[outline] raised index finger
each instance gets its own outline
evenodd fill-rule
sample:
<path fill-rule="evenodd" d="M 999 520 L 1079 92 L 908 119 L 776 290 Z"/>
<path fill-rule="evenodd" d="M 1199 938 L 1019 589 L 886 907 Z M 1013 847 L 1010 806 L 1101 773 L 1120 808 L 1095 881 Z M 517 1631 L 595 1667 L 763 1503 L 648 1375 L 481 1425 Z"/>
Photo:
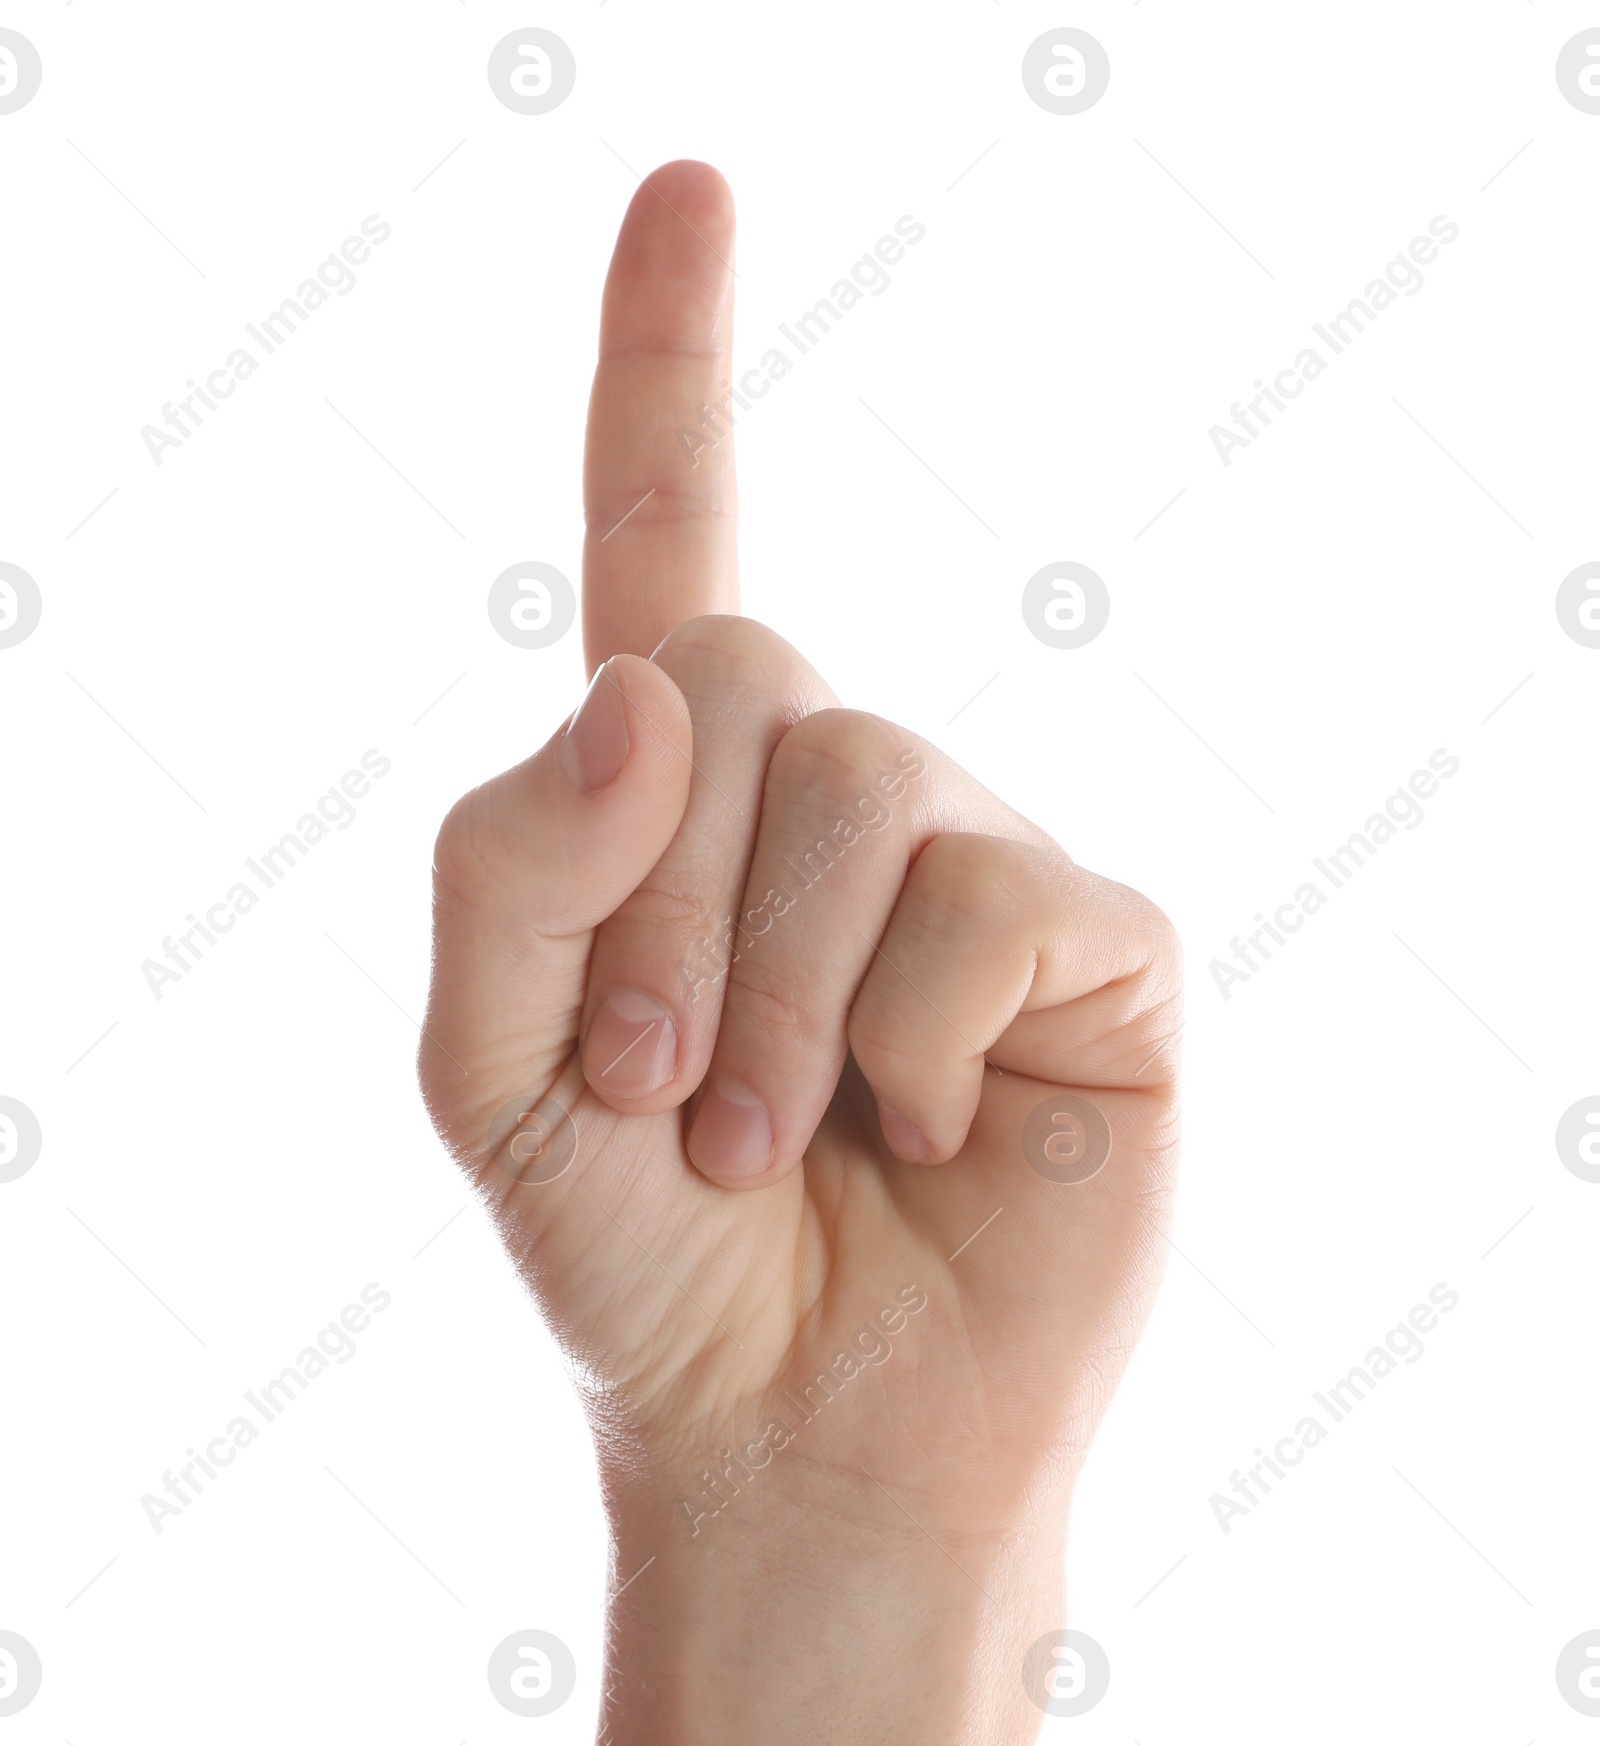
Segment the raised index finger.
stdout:
<path fill-rule="evenodd" d="M 725 179 L 708 165 L 684 159 L 664 166 L 644 180 L 629 207 L 616 244 L 603 299 L 600 352 L 589 409 L 585 463 L 584 635 L 589 670 L 621 651 L 649 657 L 666 635 L 691 617 L 738 610 L 735 483 L 731 426 L 722 400 L 731 377 L 733 202 Z"/>

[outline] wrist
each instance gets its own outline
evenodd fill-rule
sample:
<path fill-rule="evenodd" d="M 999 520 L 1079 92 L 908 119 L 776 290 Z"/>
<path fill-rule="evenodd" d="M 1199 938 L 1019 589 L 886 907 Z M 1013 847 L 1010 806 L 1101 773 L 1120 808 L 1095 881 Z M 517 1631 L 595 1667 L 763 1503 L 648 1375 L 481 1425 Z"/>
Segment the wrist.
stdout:
<path fill-rule="evenodd" d="M 1010 1523 L 949 1524 L 928 1501 L 864 1475 L 810 1475 L 812 1497 L 717 1478 L 715 1491 L 686 1501 L 634 1485 L 610 1488 L 614 1567 L 607 1633 L 606 1698 L 599 1739 L 607 1746 L 698 1746 L 733 1740 L 859 1746 L 1010 1746 L 1035 1740 L 1042 1717 L 1023 1691 L 1023 1656 L 1041 1634 L 1061 1627 L 1065 1506 Z"/>

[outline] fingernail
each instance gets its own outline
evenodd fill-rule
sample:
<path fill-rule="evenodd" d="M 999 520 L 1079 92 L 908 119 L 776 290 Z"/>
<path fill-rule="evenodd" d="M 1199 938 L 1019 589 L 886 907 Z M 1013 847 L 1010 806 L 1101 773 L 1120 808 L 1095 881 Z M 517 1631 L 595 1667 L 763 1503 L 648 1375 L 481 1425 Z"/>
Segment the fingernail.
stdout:
<path fill-rule="evenodd" d="M 667 1011 L 651 997 L 634 991 L 616 991 L 605 998 L 591 1019 L 585 1050 L 585 1064 L 597 1089 L 625 1098 L 641 1097 L 658 1089 L 672 1079 L 676 1068 L 677 1030 Z"/>
<path fill-rule="evenodd" d="M 910 1162 L 917 1162 L 927 1157 L 931 1149 L 925 1136 L 917 1126 L 887 1104 L 879 1103 L 880 1124 L 884 1137 L 890 1148 L 898 1157 Z"/>
<path fill-rule="evenodd" d="M 609 661 L 597 671 L 583 701 L 558 746 L 558 757 L 569 778 L 583 791 L 593 793 L 607 786 L 620 772 L 629 752 L 629 741 L 623 698 Z"/>
<path fill-rule="evenodd" d="M 709 1175 L 732 1179 L 749 1177 L 764 1171 L 772 1161 L 773 1135 L 768 1114 L 756 1094 L 728 1079 L 712 1081 L 701 1103 L 689 1139 L 689 1152 L 696 1166 Z"/>

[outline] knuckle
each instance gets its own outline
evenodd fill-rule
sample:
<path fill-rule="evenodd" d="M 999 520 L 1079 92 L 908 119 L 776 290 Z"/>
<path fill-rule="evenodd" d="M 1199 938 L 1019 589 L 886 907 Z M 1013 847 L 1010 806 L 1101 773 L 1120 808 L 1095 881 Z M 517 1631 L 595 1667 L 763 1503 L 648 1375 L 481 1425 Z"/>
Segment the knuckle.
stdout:
<path fill-rule="evenodd" d="M 1115 889 L 1137 934 L 1146 944 L 1148 963 L 1164 984 L 1175 984 L 1181 979 L 1182 943 L 1176 924 L 1155 902 L 1134 888 L 1118 885 Z"/>
<path fill-rule="evenodd" d="M 735 615 L 712 614 L 690 619 L 667 634 L 651 658 L 683 689 L 712 694 L 745 695 L 757 690 L 785 690 L 796 674 L 807 669 L 799 656 L 784 640 L 754 620 Z"/>
<path fill-rule="evenodd" d="M 932 839 L 922 850 L 911 870 L 911 888 L 918 902 L 963 926 L 977 926 L 986 931 L 1011 928 L 1034 908 L 1030 894 L 1037 881 L 1037 871 L 1025 847 L 1000 839 L 968 834 L 951 834 Z"/>
<path fill-rule="evenodd" d="M 817 711 L 791 727 L 780 740 L 769 766 L 769 788 L 777 787 L 787 794 L 853 798 L 876 793 L 881 777 L 898 769 L 897 759 L 905 747 L 905 738 L 883 719 L 862 711 L 832 708 Z"/>
<path fill-rule="evenodd" d="M 1153 926 L 1152 947 L 1148 974 L 1153 988 L 1164 1006 L 1182 1008 L 1184 982 L 1183 951 L 1181 939 L 1175 926 L 1162 910 L 1151 904 Z"/>
<path fill-rule="evenodd" d="M 630 894 L 616 914 L 632 923 L 686 933 L 709 930 L 717 920 L 703 893 L 682 882 L 664 875 L 658 869 Z"/>
<path fill-rule="evenodd" d="M 725 665 L 737 671 L 753 669 L 759 657 L 759 638 L 754 634 L 762 629 L 756 622 L 735 615 L 707 614 L 687 620 L 672 630 L 657 647 L 651 659 L 674 676 L 687 665 Z"/>
<path fill-rule="evenodd" d="M 930 1063 L 925 1036 L 900 1013 L 891 994 L 887 999 L 866 994 L 850 1013 L 847 1029 L 847 1044 L 864 1076 L 878 1090 L 925 1084 Z"/>
<path fill-rule="evenodd" d="M 1156 960 L 1166 966 L 1175 967 L 1182 962 L 1182 941 L 1176 925 L 1163 909 L 1147 898 L 1141 898 L 1146 910 L 1147 922 L 1154 944 Z"/>
<path fill-rule="evenodd" d="M 436 892 L 443 891 L 469 903 L 479 903 L 501 885 L 504 858 L 496 831 L 487 823 L 481 789 L 473 789 L 456 801 L 445 816 L 436 835 L 433 856 Z"/>
<path fill-rule="evenodd" d="M 735 1035 L 743 1026 L 754 1029 L 767 1039 L 778 1041 L 812 1036 L 817 1024 L 802 982 L 770 970 L 755 972 L 741 954 L 734 964 L 725 1007 L 722 1036 Z"/>
<path fill-rule="evenodd" d="M 661 936 L 657 950 L 672 951 L 695 939 L 724 938 L 733 925 L 726 908 L 721 905 L 721 873 L 709 867 L 698 871 L 659 863 L 615 912 L 611 923 L 626 926 L 636 950 L 644 937 Z"/>
<path fill-rule="evenodd" d="M 735 511 L 728 493 L 717 476 L 709 473 L 699 489 L 674 486 L 654 474 L 643 483 L 597 493 L 586 505 L 586 532 L 603 543 L 614 537 L 620 547 L 647 528 L 667 528 L 731 517 Z"/>

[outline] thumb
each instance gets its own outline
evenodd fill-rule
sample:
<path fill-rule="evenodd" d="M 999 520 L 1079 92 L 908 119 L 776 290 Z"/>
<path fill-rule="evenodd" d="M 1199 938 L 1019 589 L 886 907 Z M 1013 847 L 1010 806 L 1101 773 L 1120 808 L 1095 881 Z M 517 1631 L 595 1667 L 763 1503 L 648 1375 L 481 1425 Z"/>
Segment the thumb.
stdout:
<path fill-rule="evenodd" d="M 434 972 L 419 1054 L 419 1078 L 435 1123 L 458 1156 L 482 1154 L 489 1124 L 505 1102 L 551 1084 L 576 1045 L 593 930 L 637 887 L 661 856 L 680 824 L 687 802 L 692 734 L 687 704 L 668 674 L 643 658 L 624 654 L 600 667 L 579 710 L 536 755 L 465 795 L 447 815 L 434 848 Z"/>

